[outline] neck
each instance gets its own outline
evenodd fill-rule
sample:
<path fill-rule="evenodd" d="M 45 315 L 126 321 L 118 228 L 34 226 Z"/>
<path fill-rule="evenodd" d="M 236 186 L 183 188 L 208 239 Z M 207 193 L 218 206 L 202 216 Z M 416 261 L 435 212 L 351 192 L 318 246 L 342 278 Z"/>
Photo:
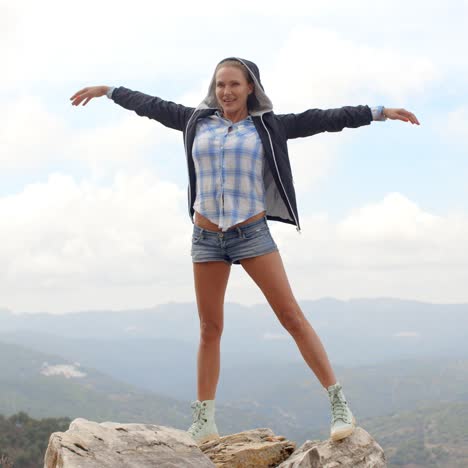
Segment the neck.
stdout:
<path fill-rule="evenodd" d="M 238 122 L 247 118 L 249 114 L 247 108 L 232 113 L 226 112 L 223 110 L 221 111 L 223 116 L 224 117 L 228 119 L 234 123 Z"/>

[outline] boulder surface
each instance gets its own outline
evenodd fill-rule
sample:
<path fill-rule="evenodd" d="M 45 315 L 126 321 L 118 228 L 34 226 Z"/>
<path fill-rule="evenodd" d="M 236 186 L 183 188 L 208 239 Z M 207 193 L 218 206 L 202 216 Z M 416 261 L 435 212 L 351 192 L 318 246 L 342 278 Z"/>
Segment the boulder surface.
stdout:
<path fill-rule="evenodd" d="M 274 433 L 270 428 L 258 428 L 220 437 L 219 439 L 209 441 L 199 446 L 186 431 L 164 426 L 148 424 L 122 424 L 114 422 L 98 423 L 81 418 L 74 419 L 66 432 L 56 432 L 51 434 L 44 461 L 44 468 L 186 468 L 194 467 L 241 468 L 331 468 L 339 467 L 368 468 L 383 468 L 387 466 L 384 453 L 379 444 L 362 428 L 358 426 L 352 435 L 339 441 L 325 440 L 309 440 L 296 449 L 296 443 Z"/>
<path fill-rule="evenodd" d="M 77 418 L 71 422 L 69 429 L 65 432 L 56 432 L 51 434 L 44 461 L 44 468 L 152 468 L 156 467 L 167 468 L 182 467 L 211 468 L 215 466 L 201 450 L 192 438 L 186 431 L 158 425 L 108 422 L 98 423 L 81 418 Z"/>

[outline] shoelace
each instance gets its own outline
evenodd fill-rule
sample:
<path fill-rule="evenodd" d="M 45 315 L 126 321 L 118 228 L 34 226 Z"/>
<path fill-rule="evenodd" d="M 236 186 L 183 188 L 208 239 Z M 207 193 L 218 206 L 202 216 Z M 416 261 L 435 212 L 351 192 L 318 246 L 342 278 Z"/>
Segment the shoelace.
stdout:
<path fill-rule="evenodd" d="M 346 401 L 341 398 L 338 392 L 333 392 L 331 396 L 331 400 L 332 412 L 333 423 L 340 419 L 344 421 L 345 423 L 348 422 L 348 416 L 347 405 Z"/>
<path fill-rule="evenodd" d="M 204 420 L 201 416 L 205 415 L 202 407 L 200 402 L 195 402 L 191 404 L 192 412 L 192 416 L 193 422 L 189 429 L 189 431 L 195 430 L 193 431 L 198 432 L 203 424 Z"/>
<path fill-rule="evenodd" d="M 192 416 L 194 421 L 199 419 L 201 412 L 201 405 L 198 401 L 191 404 L 192 411 Z"/>

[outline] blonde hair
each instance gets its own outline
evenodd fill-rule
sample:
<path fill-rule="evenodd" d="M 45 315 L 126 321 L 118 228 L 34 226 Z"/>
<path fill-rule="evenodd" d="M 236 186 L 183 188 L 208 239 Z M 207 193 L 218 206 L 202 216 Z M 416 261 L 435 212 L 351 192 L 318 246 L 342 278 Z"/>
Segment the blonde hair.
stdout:
<path fill-rule="evenodd" d="M 240 62 L 236 60 L 227 60 L 218 64 L 215 70 L 215 76 L 220 68 L 228 66 L 231 67 L 235 67 L 239 69 L 243 72 L 245 78 L 249 84 L 255 83 L 254 82 L 249 72 L 245 66 Z"/>

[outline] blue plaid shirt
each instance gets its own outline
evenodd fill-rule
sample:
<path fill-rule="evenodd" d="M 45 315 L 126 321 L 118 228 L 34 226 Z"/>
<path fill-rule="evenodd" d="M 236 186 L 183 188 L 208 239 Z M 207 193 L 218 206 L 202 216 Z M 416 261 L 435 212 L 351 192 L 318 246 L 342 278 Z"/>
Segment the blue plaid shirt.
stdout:
<path fill-rule="evenodd" d="M 264 154 L 263 146 L 250 115 L 242 121 L 234 123 L 223 117 L 218 111 L 213 115 L 200 119 L 197 123 L 196 134 L 192 151 L 196 173 L 196 197 L 193 208 L 225 231 L 230 227 L 247 219 L 265 209 L 265 192 L 263 180 Z"/>

